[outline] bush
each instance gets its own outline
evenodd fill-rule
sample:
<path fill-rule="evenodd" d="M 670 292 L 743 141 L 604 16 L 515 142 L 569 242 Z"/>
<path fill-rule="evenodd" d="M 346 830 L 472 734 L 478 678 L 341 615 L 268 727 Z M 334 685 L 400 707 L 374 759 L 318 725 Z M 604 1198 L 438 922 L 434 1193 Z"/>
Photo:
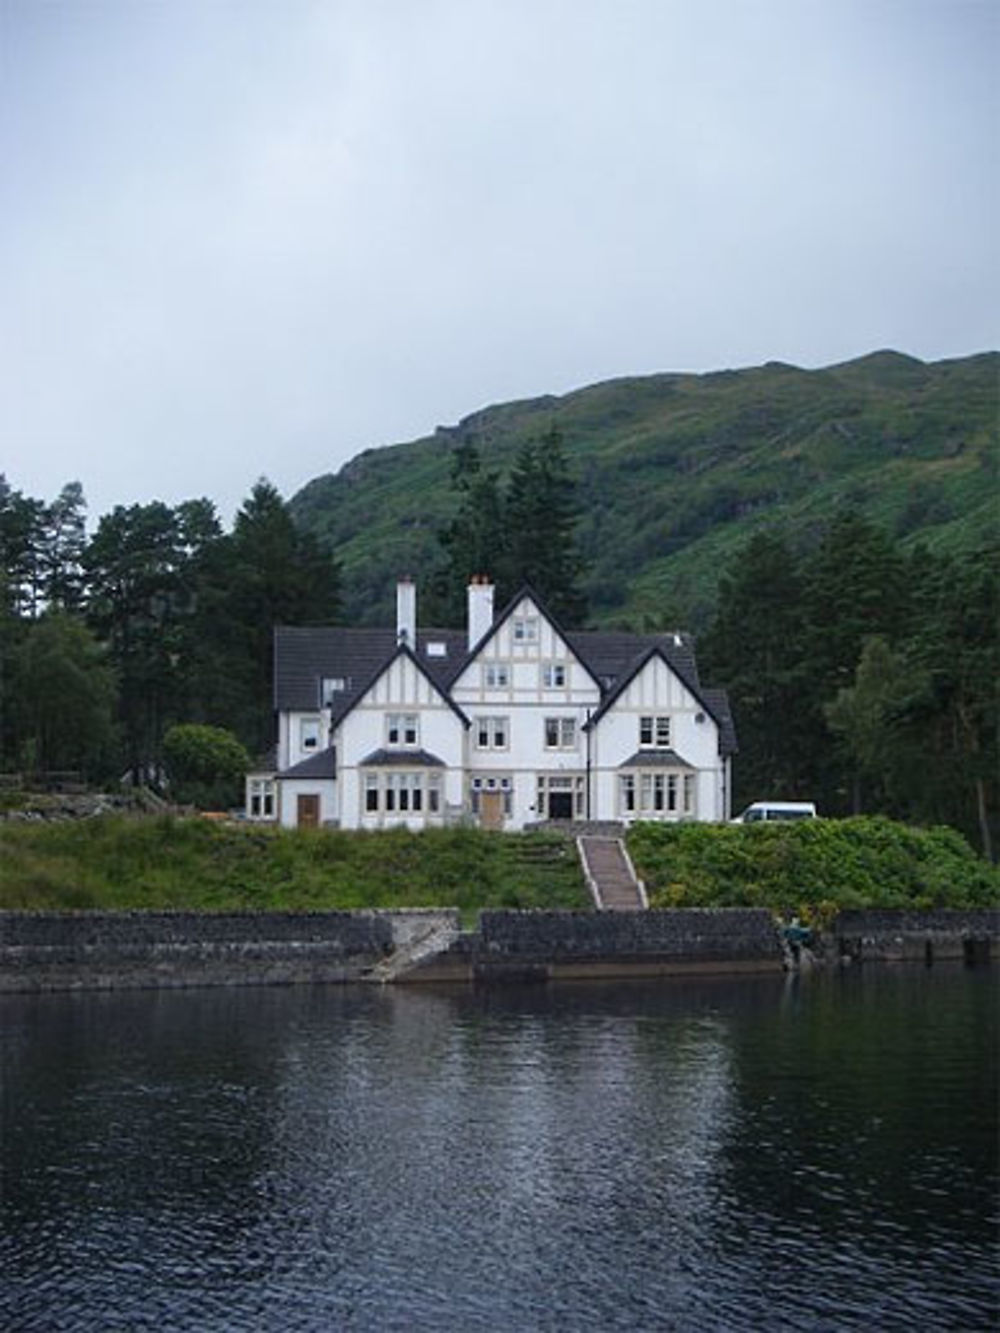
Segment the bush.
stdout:
<path fill-rule="evenodd" d="M 817 921 L 842 908 L 884 907 L 888 908 L 975 907 L 1000 903 L 1000 872 L 976 856 L 960 834 L 949 828 L 916 829 L 878 816 L 839 820 L 826 819 L 741 825 L 675 824 L 636 824 L 628 835 L 629 850 L 654 906 L 766 906 L 785 915 L 796 913 Z"/>
<path fill-rule="evenodd" d="M 164 762 L 170 785 L 171 796 L 180 803 L 193 805 L 201 809 L 225 808 L 242 802 L 242 783 L 250 762 L 248 753 L 232 733 L 220 728 L 199 724 L 179 724 L 169 728 L 164 737 Z"/>

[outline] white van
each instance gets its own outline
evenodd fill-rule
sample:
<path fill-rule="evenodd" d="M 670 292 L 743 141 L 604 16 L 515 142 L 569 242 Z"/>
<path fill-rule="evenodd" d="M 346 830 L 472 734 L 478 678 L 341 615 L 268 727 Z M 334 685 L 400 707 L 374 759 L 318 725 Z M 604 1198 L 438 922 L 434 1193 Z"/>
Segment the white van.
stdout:
<path fill-rule="evenodd" d="M 743 812 L 730 821 L 739 824 L 764 821 L 811 819 L 817 818 L 815 802 L 785 801 L 757 801 L 748 806 Z"/>

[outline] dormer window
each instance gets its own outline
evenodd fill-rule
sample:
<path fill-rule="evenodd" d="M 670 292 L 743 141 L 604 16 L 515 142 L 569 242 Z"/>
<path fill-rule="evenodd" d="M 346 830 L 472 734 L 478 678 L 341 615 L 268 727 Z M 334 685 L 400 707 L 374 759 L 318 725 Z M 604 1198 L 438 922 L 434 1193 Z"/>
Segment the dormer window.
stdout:
<path fill-rule="evenodd" d="M 443 658 L 447 656 L 447 646 L 445 642 L 441 641 L 429 641 L 426 645 L 426 656 L 434 658 Z"/>
<path fill-rule="evenodd" d="M 393 713 L 387 715 L 387 744 L 391 747 L 416 747 L 418 743 L 418 719 L 417 714 L 409 713 Z"/>
<path fill-rule="evenodd" d="M 335 701 L 335 696 L 344 692 L 347 688 L 348 683 L 346 677 L 324 677 L 321 681 L 321 706 L 330 707 Z"/>
<path fill-rule="evenodd" d="M 513 637 L 515 642 L 536 642 L 538 637 L 538 616 L 526 616 L 524 617 L 515 617 L 513 621 Z"/>

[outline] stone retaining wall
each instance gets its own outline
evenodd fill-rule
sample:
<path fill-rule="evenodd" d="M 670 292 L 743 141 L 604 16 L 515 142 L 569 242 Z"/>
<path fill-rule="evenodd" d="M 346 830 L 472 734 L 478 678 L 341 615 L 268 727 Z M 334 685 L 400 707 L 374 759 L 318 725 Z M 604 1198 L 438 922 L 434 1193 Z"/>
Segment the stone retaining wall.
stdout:
<path fill-rule="evenodd" d="M 415 937 L 448 924 L 458 928 L 458 913 L 452 910 L 400 912 L 226 913 L 149 912 L 26 913 L 0 911 L 0 991 L 334 982 L 357 980 L 396 948 L 411 943 Z"/>
<path fill-rule="evenodd" d="M 1000 954 L 1000 909 L 936 909 L 923 911 L 909 910 L 862 910 L 840 912 L 830 929 L 836 956 L 858 962 L 869 961 L 894 962 L 916 961 L 927 963 L 952 959 L 982 962 Z"/>
<path fill-rule="evenodd" d="M 447 953 L 426 961 L 419 969 L 401 979 L 409 981 L 468 979 L 483 981 L 649 976 L 688 972 L 781 971 L 784 964 L 784 952 L 771 913 L 757 909 L 692 909 L 623 912 L 521 911 L 485 911 L 480 914 L 479 929 L 456 940 Z"/>

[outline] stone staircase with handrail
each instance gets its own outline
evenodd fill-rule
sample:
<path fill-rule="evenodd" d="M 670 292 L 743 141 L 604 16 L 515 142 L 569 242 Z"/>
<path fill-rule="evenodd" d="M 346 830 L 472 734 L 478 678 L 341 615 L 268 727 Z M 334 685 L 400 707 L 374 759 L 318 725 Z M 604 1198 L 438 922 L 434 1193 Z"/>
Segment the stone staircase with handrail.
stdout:
<path fill-rule="evenodd" d="M 577 847 L 588 886 L 598 909 L 606 911 L 641 911 L 649 906 L 643 882 L 638 878 L 621 838 L 605 836 L 582 836 L 577 839 Z"/>

